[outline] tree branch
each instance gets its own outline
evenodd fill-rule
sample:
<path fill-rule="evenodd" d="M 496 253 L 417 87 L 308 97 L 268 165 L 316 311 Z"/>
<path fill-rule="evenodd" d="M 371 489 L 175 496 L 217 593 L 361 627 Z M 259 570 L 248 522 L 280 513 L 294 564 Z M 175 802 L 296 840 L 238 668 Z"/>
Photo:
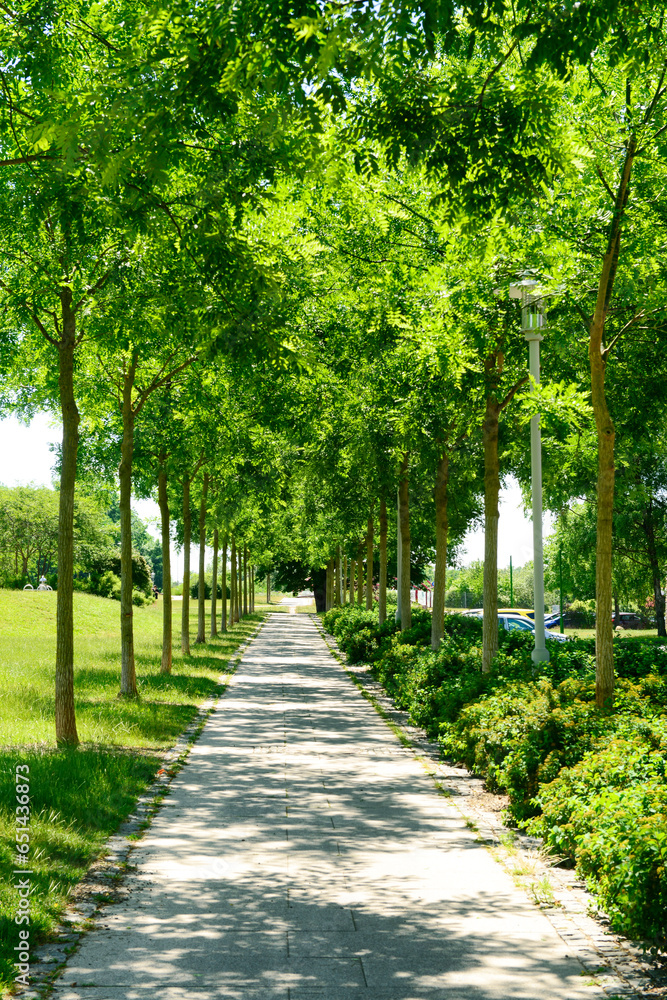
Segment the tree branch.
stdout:
<path fill-rule="evenodd" d="M 88 288 L 86 292 L 79 300 L 73 308 L 73 312 L 75 315 L 81 306 L 89 297 L 93 297 L 102 287 L 110 277 L 111 273 L 112 272 L 108 271 L 103 275 L 102 275 L 94 285 Z"/>
<path fill-rule="evenodd" d="M 511 401 L 520 388 L 529 381 L 529 376 L 527 375 L 513 386 L 499 405 L 500 412 L 511 402 Z"/>
<path fill-rule="evenodd" d="M 507 52 L 490 71 L 483 85 L 477 104 L 477 111 L 481 110 L 485 93 L 489 84 L 498 71 L 502 68 L 507 61 L 518 44 L 518 40 L 515 40 Z"/>

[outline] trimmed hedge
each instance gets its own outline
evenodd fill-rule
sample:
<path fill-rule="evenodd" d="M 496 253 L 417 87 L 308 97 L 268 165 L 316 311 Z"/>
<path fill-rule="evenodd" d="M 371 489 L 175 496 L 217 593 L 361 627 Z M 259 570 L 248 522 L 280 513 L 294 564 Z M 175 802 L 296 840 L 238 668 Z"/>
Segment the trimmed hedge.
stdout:
<path fill-rule="evenodd" d="M 667 647 L 661 639 L 614 637 L 617 681 L 614 711 L 601 713 L 594 702 L 595 668 L 593 640 L 548 643 L 551 659 L 537 674 L 531 660 L 532 635 L 500 630 L 498 655 L 489 674 L 481 674 L 482 620 L 457 614 L 445 616 L 445 635 L 437 652 L 430 649 L 430 612 L 414 607 L 412 629 L 401 634 L 392 618 L 379 627 L 377 612 L 346 605 L 325 614 L 324 623 L 352 663 L 366 662 L 399 707 L 441 744 L 444 755 L 484 777 L 490 790 L 508 793 L 508 821 L 542 837 L 552 851 L 575 865 L 608 914 L 615 930 L 663 945 L 667 939 Z"/>

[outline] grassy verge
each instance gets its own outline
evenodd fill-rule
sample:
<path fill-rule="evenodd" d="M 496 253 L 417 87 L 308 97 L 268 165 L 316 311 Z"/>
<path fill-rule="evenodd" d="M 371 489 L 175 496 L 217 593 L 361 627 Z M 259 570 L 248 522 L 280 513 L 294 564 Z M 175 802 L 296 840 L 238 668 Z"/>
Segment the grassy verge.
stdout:
<path fill-rule="evenodd" d="M 53 671 L 55 643 L 55 594 L 0 590 L 0 816 L 0 986 L 6 988 L 13 980 L 14 947 L 19 939 L 15 918 L 19 902 L 15 875 L 16 792 L 15 777 L 17 764 L 29 767 L 31 904 L 30 946 L 48 938 L 73 886 L 80 880 L 108 837 L 126 817 L 161 765 L 162 755 L 194 717 L 201 702 L 220 691 L 219 679 L 237 648 L 264 616 L 259 611 L 233 627 L 228 633 L 201 646 L 192 645 L 192 655 L 185 657 L 176 648 L 172 675 L 160 675 L 162 604 L 135 609 L 135 646 L 139 697 L 135 702 L 119 698 L 120 658 L 119 603 L 83 594 L 75 594 L 75 690 L 77 723 L 82 745 L 74 751 L 55 750 Z M 196 604 L 191 614 L 191 639 L 196 631 Z"/>

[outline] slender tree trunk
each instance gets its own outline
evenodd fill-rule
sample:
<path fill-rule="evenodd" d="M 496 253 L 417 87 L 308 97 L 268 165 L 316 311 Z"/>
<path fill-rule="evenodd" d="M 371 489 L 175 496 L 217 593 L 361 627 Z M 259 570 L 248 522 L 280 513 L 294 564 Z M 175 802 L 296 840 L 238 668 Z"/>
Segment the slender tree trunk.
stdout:
<path fill-rule="evenodd" d="M 615 591 L 613 597 L 614 610 L 613 623 L 614 627 L 618 627 L 620 624 L 620 611 L 618 595 Z"/>
<path fill-rule="evenodd" d="M 342 602 L 343 604 L 347 603 L 347 587 L 348 583 L 347 576 L 347 557 L 348 556 L 344 555 L 342 561 Z"/>
<path fill-rule="evenodd" d="M 190 479 L 186 477 L 183 482 L 183 508 L 184 558 L 181 633 L 181 649 L 184 654 L 189 655 L 190 651 L 189 617 L 190 613 L 190 564 L 191 530 L 190 483 Z"/>
<path fill-rule="evenodd" d="M 249 608 L 248 601 L 248 547 L 244 543 L 243 552 L 243 613 L 247 617 Z"/>
<path fill-rule="evenodd" d="M 63 287 L 61 294 L 62 338 L 58 345 L 59 355 L 59 390 L 63 427 L 59 502 L 56 659 L 55 672 L 55 723 L 57 744 L 75 745 L 79 743 L 75 715 L 73 661 L 74 648 L 73 631 L 73 565 L 74 535 L 73 528 L 78 439 L 79 414 L 74 395 L 73 365 L 76 340 L 76 322 L 73 310 L 71 289 Z"/>
<path fill-rule="evenodd" d="M 449 453 L 443 453 L 438 464 L 436 475 L 434 492 L 435 508 L 436 543 L 436 555 L 434 581 L 431 634 L 431 648 L 437 651 L 443 638 L 446 588 L 446 575 L 448 532 L 448 493 L 449 471 Z"/>
<path fill-rule="evenodd" d="M 268 606 L 271 601 L 271 578 L 270 573 L 266 573 L 266 602 Z"/>
<path fill-rule="evenodd" d="M 221 630 L 224 634 L 227 630 L 227 550 L 228 540 L 227 531 L 223 532 L 222 551 L 221 582 Z"/>
<path fill-rule="evenodd" d="M 331 607 L 331 594 L 332 590 L 331 583 L 331 558 L 327 562 L 325 573 L 325 612 L 329 611 Z"/>
<path fill-rule="evenodd" d="M 206 642 L 205 625 L 205 557 L 206 535 L 206 510 L 209 476 L 205 471 L 204 475 L 199 514 L 199 556 L 198 579 L 198 627 L 196 643 L 201 644 Z"/>
<path fill-rule="evenodd" d="M 251 564 L 250 575 L 251 586 L 250 593 L 250 608 L 252 614 L 255 610 L 255 569 L 254 564 Z"/>
<path fill-rule="evenodd" d="M 341 547 L 338 543 L 336 553 L 336 586 L 335 603 L 339 606 L 343 604 L 343 599 L 342 563 Z"/>
<path fill-rule="evenodd" d="M 652 507 L 648 506 L 643 519 L 643 525 L 647 546 L 647 552 L 651 573 L 658 636 L 665 637 L 667 634 L 665 620 L 665 596 L 662 590 L 660 568 L 658 558 Z"/>
<path fill-rule="evenodd" d="M 603 709 L 613 704 L 614 688 L 613 632 L 612 619 L 612 548 L 615 465 L 614 460 L 615 428 L 607 405 L 605 383 L 607 353 L 604 346 L 604 330 L 618 263 L 622 221 L 628 197 L 630 177 L 637 145 L 635 136 L 631 136 L 626 147 L 626 153 L 616 196 L 615 210 L 609 230 L 608 241 L 599 282 L 595 311 L 590 327 L 589 354 L 591 377 L 592 402 L 597 431 L 598 453 L 596 573 L 596 704 Z"/>
<path fill-rule="evenodd" d="M 166 456 L 161 454 L 158 478 L 158 495 L 161 517 L 161 531 L 163 574 L 163 633 L 162 644 L 161 673 L 170 674 L 172 669 L 172 605 L 171 582 L 170 549 L 170 517 L 167 488 L 167 478 L 165 464 Z"/>
<path fill-rule="evenodd" d="M 374 554 L 374 525 L 372 511 L 369 515 L 367 523 L 367 534 L 366 538 L 367 544 L 367 555 L 366 559 L 367 565 L 366 588 L 366 609 L 371 611 L 373 604 L 373 576 Z"/>
<path fill-rule="evenodd" d="M 409 454 L 405 452 L 400 468 L 399 491 L 399 498 L 401 561 L 401 577 L 399 584 L 401 591 L 401 632 L 411 628 L 411 594 L 410 559 L 411 555 L 409 513 Z"/>
<path fill-rule="evenodd" d="M 237 548 L 237 621 L 240 621 L 243 613 L 243 550 L 241 544 Z"/>
<path fill-rule="evenodd" d="M 363 573 L 364 569 L 363 562 L 363 542 L 360 542 L 358 547 L 357 560 L 357 588 L 356 601 L 359 606 L 361 606 L 363 601 L 364 581 Z"/>
<path fill-rule="evenodd" d="M 212 588 L 210 618 L 210 637 L 214 638 L 218 635 L 217 624 L 217 598 L 218 576 L 219 533 L 217 526 L 214 530 L 213 545 L 214 551 L 213 556 L 212 579 Z"/>
<path fill-rule="evenodd" d="M 482 672 L 489 672 L 493 660 L 497 654 L 499 640 L 497 602 L 497 559 L 500 481 L 499 476 L 498 433 L 500 404 L 490 395 L 487 399 L 483 428 L 485 483 L 485 546 L 483 592 L 483 647 Z"/>
<path fill-rule="evenodd" d="M 352 604 L 355 602 L 355 589 L 356 567 L 356 560 L 352 557 L 350 560 L 349 594 L 349 603 Z"/>
<path fill-rule="evenodd" d="M 126 697 L 136 697 L 137 693 L 133 635 L 133 583 L 132 560 L 131 507 L 132 472 L 135 415 L 132 403 L 132 396 L 139 353 L 134 350 L 124 376 L 123 384 L 122 415 L 123 433 L 121 445 L 121 461 L 119 467 L 121 559 L 121 648 L 122 654 L 120 694 Z"/>
<path fill-rule="evenodd" d="M 383 497 L 380 501 L 380 551 L 379 556 L 380 560 L 379 579 L 379 623 L 382 624 L 386 620 L 387 602 L 387 537 L 388 523 L 386 502 Z"/>
<path fill-rule="evenodd" d="M 230 566 L 230 587 L 231 591 L 230 604 L 230 620 L 232 625 L 238 621 L 237 613 L 238 609 L 237 598 L 238 591 L 237 568 L 236 546 L 235 541 L 235 536 L 232 532 L 231 541 Z"/>

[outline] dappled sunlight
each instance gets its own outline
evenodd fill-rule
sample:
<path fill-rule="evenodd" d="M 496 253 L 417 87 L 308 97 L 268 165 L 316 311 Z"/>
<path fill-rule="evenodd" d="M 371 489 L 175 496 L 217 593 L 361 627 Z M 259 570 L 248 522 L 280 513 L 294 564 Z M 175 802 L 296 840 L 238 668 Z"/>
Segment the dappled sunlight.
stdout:
<path fill-rule="evenodd" d="M 330 655 L 310 619 L 276 615 L 256 639 L 135 854 L 130 898 L 104 911 L 101 924 L 72 959 L 55 995 L 60 1000 L 163 996 L 185 998 L 335 998 L 360 994 L 379 1000 L 504 1000 L 508 998 L 572 1000 L 591 994 L 546 918 L 517 890 L 445 797 L 439 796 L 421 767 L 365 702 Z"/>

